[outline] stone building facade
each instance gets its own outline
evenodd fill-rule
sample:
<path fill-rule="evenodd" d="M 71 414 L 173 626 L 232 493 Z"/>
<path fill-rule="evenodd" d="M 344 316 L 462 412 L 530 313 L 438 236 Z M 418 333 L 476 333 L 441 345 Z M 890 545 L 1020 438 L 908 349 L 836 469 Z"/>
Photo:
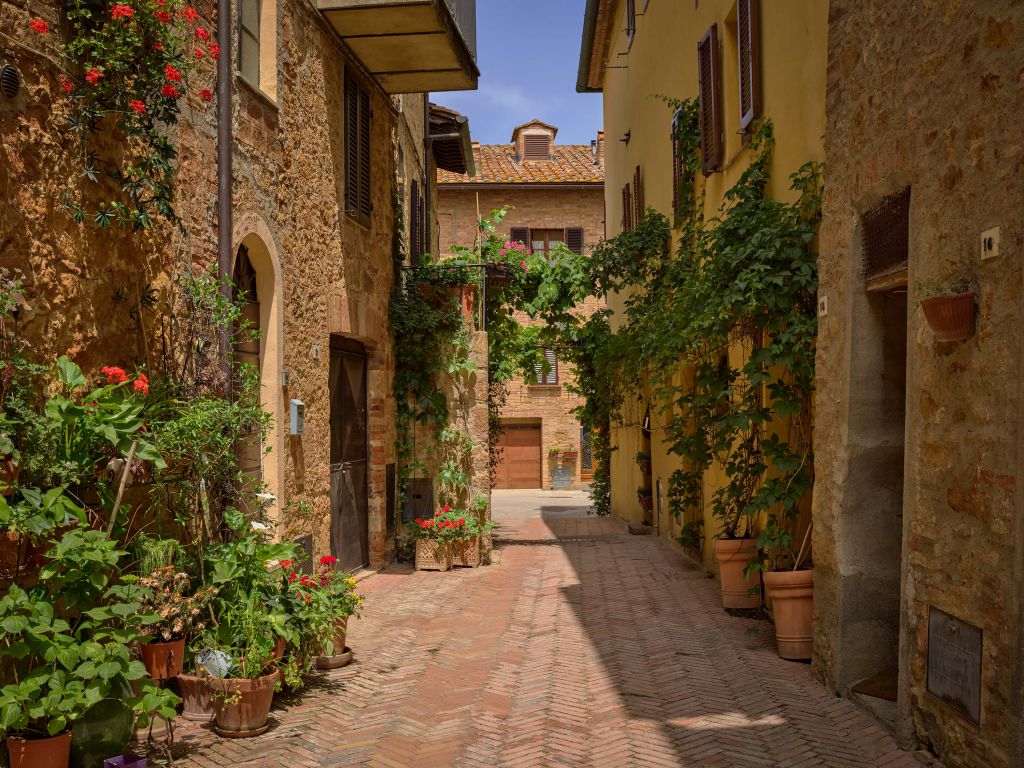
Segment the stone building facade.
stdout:
<path fill-rule="evenodd" d="M 1022 455 L 1021 364 L 1024 129 L 1014 106 L 1022 104 L 1024 5 L 994 1 L 933 3 L 833 0 L 830 4 L 824 214 L 820 235 L 819 329 L 815 431 L 816 485 L 814 500 L 815 618 L 815 673 L 834 690 L 862 700 L 894 724 L 904 746 L 931 749 L 949 766 L 1022 766 L 1022 600 L 1024 596 L 1024 512 L 1021 508 Z M 964 341 L 940 342 L 924 314 L 922 300 L 953 289 L 974 291 L 974 329 Z M 877 269 L 875 256 L 892 250 L 887 269 Z"/>
<path fill-rule="evenodd" d="M 248 271 L 257 295 L 250 317 L 263 333 L 253 357 L 259 368 L 263 405 L 274 417 L 260 471 L 275 502 L 281 534 L 303 539 L 317 555 L 334 551 L 348 567 L 380 565 L 393 555 L 395 431 L 392 342 L 388 322 L 388 300 L 396 275 L 396 237 L 396 187 L 414 166 L 423 179 L 433 179 L 425 95 L 397 95 L 394 89 L 430 90 L 430 54 L 414 57 L 424 71 L 399 83 L 385 81 L 373 68 L 387 65 L 377 51 L 354 52 L 335 29 L 336 18 L 301 0 L 265 0 L 260 5 L 258 65 L 233 76 L 233 170 L 232 187 L 234 272 Z M 181 229 L 162 223 L 141 234 L 74 223 L 55 207 L 57 188 L 75 173 L 71 139 L 62 126 L 69 105 L 60 88 L 54 47 L 22 45 L 31 16 L 46 19 L 59 30 L 60 5 L 39 0 L 24 4 L 0 0 L 0 54 L 18 67 L 24 84 L 15 99 L 0 98 L 0 129 L 5 137 L 0 164 L 0 265 L 24 272 L 29 308 L 20 316 L 21 330 L 44 361 L 65 352 L 88 370 L 108 363 L 160 372 L 159 352 L 167 342 L 162 321 L 174 313 L 174 279 L 184 270 L 205 270 L 217 262 L 216 109 L 193 93 L 185 96 L 181 122 L 172 133 L 180 161 L 174 184 Z M 368 210 L 355 211 L 346 196 L 347 98 L 357 92 L 368 106 Z M 442 87 L 474 87 L 477 72 L 471 48 L 443 0 L 426 0 L 470 83 L 443 82 Z M 305 406 L 304 433 L 290 434 L 290 406 L 297 400 Z M 368 10 L 362 23 L 387 23 L 388 3 Z M 200 24 L 215 30 L 215 5 L 199 3 Z M 313 514 L 290 521 L 288 502 L 306 501 Z M 354 509 L 341 511 L 343 488 L 353 489 Z M 209 62 L 195 74 L 212 87 L 214 72 Z M 359 439 L 342 439 L 356 429 Z"/>
<path fill-rule="evenodd" d="M 504 206 L 511 206 L 501 225 L 505 237 L 525 242 L 534 250 L 549 248 L 558 241 L 587 252 L 590 245 L 604 237 L 603 133 L 591 145 L 556 145 L 557 128 L 535 120 L 515 128 L 509 145 L 473 145 L 476 177 L 441 171 L 438 180 L 438 217 L 440 254 L 448 253 L 453 245 L 472 246 L 477 237 L 477 220 Z M 589 437 L 583 433 L 572 411 L 581 401 L 571 392 L 572 366 L 560 364 L 551 354 L 551 370 L 540 370 L 530 381 L 518 376 L 509 383 L 507 401 L 500 415 L 505 429 L 501 439 L 501 461 L 494 475 L 495 488 L 532 488 L 577 487 L 587 483 L 592 466 L 589 451 Z M 598 308 L 594 300 L 582 308 L 589 314 Z M 524 313 L 518 318 L 523 324 L 532 322 Z"/>

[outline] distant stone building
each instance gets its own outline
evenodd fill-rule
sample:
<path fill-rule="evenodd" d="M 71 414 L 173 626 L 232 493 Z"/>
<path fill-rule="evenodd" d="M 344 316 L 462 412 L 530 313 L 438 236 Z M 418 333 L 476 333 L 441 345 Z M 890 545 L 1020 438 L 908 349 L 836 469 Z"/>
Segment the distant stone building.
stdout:
<path fill-rule="evenodd" d="M 506 205 L 512 208 L 502 224 L 506 238 L 526 243 L 534 252 L 544 253 L 560 242 L 579 253 L 587 252 L 589 245 L 604 237 L 604 201 L 603 132 L 589 145 L 556 145 L 557 128 L 535 119 L 514 129 L 510 145 L 473 145 L 476 177 L 440 171 L 438 178 L 438 217 L 440 254 L 448 253 L 453 245 L 472 246 L 477 236 L 477 220 Z M 501 460 L 494 477 L 494 488 L 535 488 L 576 487 L 588 481 L 592 466 L 589 437 L 581 428 L 572 411 L 581 401 L 568 390 L 573 374 L 571 366 L 559 362 L 552 350 L 544 351 L 550 366 L 541 366 L 529 380 L 518 378 L 510 383 L 508 400 L 502 412 Z M 592 312 L 598 305 L 594 301 L 583 309 Z M 524 314 L 520 322 L 531 322 Z"/>
<path fill-rule="evenodd" d="M 829 16 L 825 190 L 820 238 L 819 330 L 815 419 L 816 488 L 814 493 L 815 671 L 832 689 L 859 699 L 894 724 L 904 746 L 930 748 L 949 766 L 1024 766 L 1022 606 L 1024 598 L 1024 536 L 1021 371 L 1024 128 L 1021 121 L 1023 4 L 988 0 L 969 3 L 917 3 L 882 0 L 831 0 Z M 923 300 L 953 291 L 967 291 L 960 341 L 942 341 L 924 313 Z"/>
<path fill-rule="evenodd" d="M 436 179 L 428 91 L 476 88 L 475 3 L 420 0 L 398 4 L 358 0 L 322 4 L 283 0 L 244 1 L 232 34 L 237 66 L 233 79 L 232 276 L 245 287 L 243 313 L 262 333 L 260 340 L 239 352 L 259 369 L 263 404 L 274 418 L 265 446 L 249 446 L 247 472 L 260 476 L 275 497 L 279 532 L 301 541 L 318 554 L 334 552 L 345 567 L 378 566 L 393 555 L 396 524 L 394 364 L 387 306 L 397 271 L 395 242 L 408 242 L 414 227 L 432 242 L 434 214 L 428 204 L 403 232 L 396 232 L 395 198 L 409 208 L 413 185 L 431 187 Z M 57 36 L 63 5 L 45 0 L 26 4 L 0 0 L 0 62 L 15 65 L 23 83 L 15 98 L 0 97 L 0 189 L 0 266 L 20 269 L 25 275 L 28 308 L 20 314 L 20 329 L 44 361 L 65 352 L 88 370 L 110 363 L 159 373 L 168 344 L 166 319 L 174 313 L 175 277 L 184 269 L 206 270 L 217 263 L 216 109 L 193 93 L 183 96 L 181 122 L 169 133 L 181 163 L 173 183 L 182 230 L 164 223 L 140 233 L 75 223 L 57 208 L 59 186 L 76 175 L 74 138 L 65 124 L 68 107 L 51 38 L 23 45 L 32 16 L 46 20 Z M 290 401 L 305 404 L 305 432 L 290 434 Z M 214 2 L 196 3 L 202 29 L 216 30 Z M 290 520 L 288 502 L 307 502 L 312 513 Z M 208 58 L 195 75 L 212 88 L 215 72 Z M 407 23 L 395 33 L 396 18 Z"/>

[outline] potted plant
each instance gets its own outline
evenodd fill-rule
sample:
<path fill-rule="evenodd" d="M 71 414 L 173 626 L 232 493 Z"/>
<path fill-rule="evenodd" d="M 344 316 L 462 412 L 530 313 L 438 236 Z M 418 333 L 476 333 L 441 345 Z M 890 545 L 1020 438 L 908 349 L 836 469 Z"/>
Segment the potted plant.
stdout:
<path fill-rule="evenodd" d="M 453 533 L 451 545 L 452 557 L 452 565 L 462 567 L 476 567 L 480 565 L 481 559 L 481 536 L 493 527 L 493 523 L 482 520 L 480 514 L 474 514 L 464 510 L 443 507 L 441 513 L 434 518 L 435 523 L 448 526 Z"/>
<path fill-rule="evenodd" d="M 959 278 L 953 281 L 924 287 L 921 305 L 926 319 L 938 342 L 955 342 L 967 340 L 974 332 L 976 308 L 976 294 L 969 279 Z"/>
<path fill-rule="evenodd" d="M 6 735 L 12 768 L 67 768 L 72 738 L 70 727 L 102 700 L 115 694 L 125 682 L 145 678 L 145 666 L 131 658 L 129 644 L 139 639 L 139 628 L 158 619 L 143 612 L 137 598 L 139 589 L 129 581 L 115 584 L 117 562 L 124 553 L 101 531 L 74 529 L 53 545 L 50 562 L 40 571 L 40 586 L 27 591 L 14 584 L 0 600 L 0 622 L 5 632 L 5 642 L 0 647 L 0 654 L 14 671 L 13 681 L 0 689 L 0 732 Z M 153 713 L 173 719 L 178 697 L 145 681 L 141 683 L 141 695 L 127 703 L 144 718 Z"/>
<path fill-rule="evenodd" d="M 199 620 L 202 612 L 217 591 L 212 586 L 190 595 L 190 579 L 186 573 L 177 571 L 172 564 L 157 569 L 139 581 L 142 592 L 140 603 L 143 611 L 160 616 L 160 621 L 147 627 L 144 643 L 141 648 L 142 659 L 152 680 L 163 680 L 175 678 L 181 675 L 187 637 L 193 631 L 203 630 L 203 625 Z"/>
<path fill-rule="evenodd" d="M 643 474 L 649 476 L 652 474 L 651 456 L 646 451 L 638 451 L 635 457 L 635 460 Z"/>
<path fill-rule="evenodd" d="M 84 519 L 84 511 L 72 501 L 62 486 L 44 491 L 34 488 L 19 488 L 13 489 L 13 495 L 7 496 L 0 495 L 0 574 L 15 576 L 31 563 L 36 550 L 36 543 L 45 535 L 59 528 L 63 528 Z"/>
<path fill-rule="evenodd" d="M 439 509 L 437 515 L 431 519 L 416 518 L 412 530 L 412 536 L 415 541 L 415 566 L 417 570 L 435 570 L 446 571 L 452 568 L 452 544 L 458 536 L 458 524 L 449 518 L 444 517 L 445 513 L 451 512 L 451 507 L 447 504 Z"/>
<path fill-rule="evenodd" d="M 268 570 L 268 564 L 294 558 L 294 545 L 266 543 L 257 533 L 251 531 L 229 542 L 211 547 L 206 552 L 206 572 L 212 574 L 212 582 L 218 591 L 212 602 L 217 625 L 203 633 L 197 647 L 202 648 L 197 658 L 210 676 L 207 681 L 215 707 L 215 731 L 225 737 L 246 737 L 260 735 L 269 727 L 269 713 L 274 693 L 280 686 L 281 674 L 274 656 L 276 638 L 286 633 L 286 613 L 277 576 Z"/>
<path fill-rule="evenodd" d="M 746 496 L 737 498 L 732 487 L 727 486 L 716 491 L 713 496 L 712 513 L 720 522 L 720 532 L 713 542 L 715 558 L 719 565 L 719 578 L 723 607 L 729 609 L 750 609 L 760 607 L 762 602 L 759 573 L 749 567 L 757 556 L 758 550 L 756 542 L 752 537 L 750 515 L 750 505 L 745 502 Z"/>
<path fill-rule="evenodd" d="M 650 488 L 640 487 L 637 490 L 637 498 L 642 509 L 646 512 L 653 512 L 653 493 Z"/>

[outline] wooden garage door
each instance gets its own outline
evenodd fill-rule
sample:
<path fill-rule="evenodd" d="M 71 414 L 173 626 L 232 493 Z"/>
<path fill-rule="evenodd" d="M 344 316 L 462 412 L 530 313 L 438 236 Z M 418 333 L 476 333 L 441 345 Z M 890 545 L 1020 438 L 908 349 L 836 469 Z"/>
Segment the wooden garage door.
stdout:
<path fill-rule="evenodd" d="M 506 424 L 500 443 L 502 450 L 500 463 L 495 472 L 495 489 L 526 489 L 541 488 L 541 424 Z"/>

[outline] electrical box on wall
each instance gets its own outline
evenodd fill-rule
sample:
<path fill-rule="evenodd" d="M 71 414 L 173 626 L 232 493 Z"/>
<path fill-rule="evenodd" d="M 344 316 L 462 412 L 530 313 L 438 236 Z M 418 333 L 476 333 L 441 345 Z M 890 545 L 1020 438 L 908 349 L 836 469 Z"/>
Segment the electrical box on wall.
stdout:
<path fill-rule="evenodd" d="M 290 423 L 289 434 L 294 435 L 302 435 L 304 432 L 304 404 L 301 400 L 293 399 L 290 402 Z"/>

